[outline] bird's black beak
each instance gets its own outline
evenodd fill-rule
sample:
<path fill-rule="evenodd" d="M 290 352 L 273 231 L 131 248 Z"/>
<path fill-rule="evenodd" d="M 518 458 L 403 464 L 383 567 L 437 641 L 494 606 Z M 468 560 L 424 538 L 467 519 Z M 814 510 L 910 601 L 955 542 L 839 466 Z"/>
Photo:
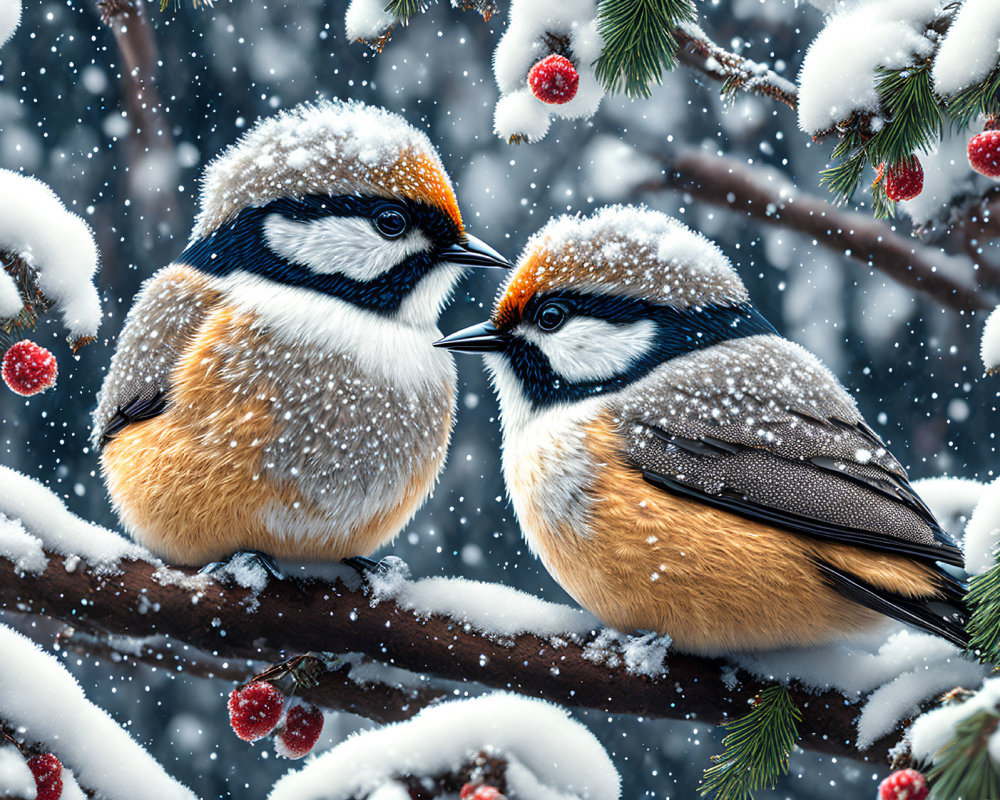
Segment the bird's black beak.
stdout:
<path fill-rule="evenodd" d="M 498 268 L 509 269 L 512 265 L 510 261 L 480 239 L 470 235 L 466 235 L 462 241 L 437 252 L 440 260 L 464 266 L 480 268 Z"/>
<path fill-rule="evenodd" d="M 495 352 L 505 349 L 508 339 L 508 334 L 499 331 L 491 322 L 488 321 L 468 327 L 450 335 L 434 343 L 434 347 L 440 347 L 459 352 L 478 353 Z"/>

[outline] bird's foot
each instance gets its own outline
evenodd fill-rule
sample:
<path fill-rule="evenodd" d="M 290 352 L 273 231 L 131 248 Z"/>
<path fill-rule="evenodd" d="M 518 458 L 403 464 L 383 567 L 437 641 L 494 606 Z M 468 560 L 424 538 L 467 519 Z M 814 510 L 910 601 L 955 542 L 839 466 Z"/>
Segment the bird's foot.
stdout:
<path fill-rule="evenodd" d="M 393 572 L 402 569 L 408 570 L 404 561 L 396 556 L 387 556 L 377 561 L 366 557 L 353 557 L 342 559 L 343 563 L 355 569 L 365 580 L 370 576 L 384 577 Z"/>
<path fill-rule="evenodd" d="M 264 588 L 270 579 L 283 580 L 285 576 L 273 557 L 261 551 L 250 549 L 242 549 L 237 551 L 226 560 L 214 562 L 206 565 L 198 571 L 202 574 L 207 574 L 215 578 L 259 591 Z"/>

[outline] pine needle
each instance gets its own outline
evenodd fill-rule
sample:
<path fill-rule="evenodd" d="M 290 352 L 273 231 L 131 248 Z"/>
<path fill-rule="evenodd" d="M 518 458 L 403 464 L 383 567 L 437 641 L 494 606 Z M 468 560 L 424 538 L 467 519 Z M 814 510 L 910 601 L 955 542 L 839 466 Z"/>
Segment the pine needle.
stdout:
<path fill-rule="evenodd" d="M 718 800 L 749 800 L 757 790 L 764 786 L 773 787 L 779 776 L 787 774 L 790 752 L 797 738 L 797 725 L 801 720 L 801 713 L 792 702 L 787 689 L 780 685 L 774 685 L 761 692 L 754 707 L 747 715 L 723 725 L 729 732 L 723 741 L 725 752 L 716 758 L 717 763 L 705 771 L 702 785 L 699 790 L 702 796 L 710 794 Z"/>
<path fill-rule="evenodd" d="M 1000 766 L 991 758 L 987 744 L 1000 722 L 1000 718 L 995 711 L 981 710 L 964 719 L 956 726 L 954 738 L 936 755 L 934 767 L 926 774 L 936 800 L 1000 800 Z"/>
<path fill-rule="evenodd" d="M 598 6 L 598 27 L 605 44 L 594 66 L 596 75 L 608 92 L 624 91 L 629 97 L 649 97 L 653 84 L 660 85 L 662 72 L 673 69 L 678 45 L 672 31 L 682 22 L 693 21 L 697 17 L 692 0 L 601 0 Z"/>
<path fill-rule="evenodd" d="M 970 636 L 969 650 L 975 653 L 982 663 L 1000 665 L 1000 558 L 989 570 L 970 579 L 966 602 L 970 610 L 970 614 L 966 629 Z"/>

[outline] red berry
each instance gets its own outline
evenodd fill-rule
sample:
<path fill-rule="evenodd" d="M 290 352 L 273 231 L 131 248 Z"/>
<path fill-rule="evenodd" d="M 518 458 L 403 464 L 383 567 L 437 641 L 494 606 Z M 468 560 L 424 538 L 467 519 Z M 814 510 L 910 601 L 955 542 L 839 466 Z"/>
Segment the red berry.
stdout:
<path fill-rule="evenodd" d="M 925 776 L 920 772 L 913 769 L 905 769 L 893 772 L 881 782 L 878 788 L 878 800 L 925 800 L 930 792 Z"/>
<path fill-rule="evenodd" d="M 485 784 L 475 784 L 467 783 L 462 786 L 460 793 L 460 800 L 506 800 L 506 796 L 501 793 L 493 786 Z"/>
<path fill-rule="evenodd" d="M 229 697 L 228 706 L 231 726 L 238 737 L 249 742 L 258 740 L 268 735 L 277 725 L 281 719 L 284 709 L 284 695 L 270 683 L 259 681 L 234 690 Z"/>
<path fill-rule="evenodd" d="M 545 103 L 554 104 L 562 104 L 571 101 L 576 95 L 579 82 L 579 74 L 571 61 L 564 56 L 552 54 L 538 62 L 532 67 L 528 74 L 528 82 L 534 96 Z"/>
<path fill-rule="evenodd" d="M 1000 177 L 1000 130 L 987 130 L 974 136 L 969 142 L 967 150 L 969 162 L 975 171 L 992 178 Z"/>
<path fill-rule="evenodd" d="M 301 758 L 311 751 L 320 736 L 324 722 L 323 713 L 313 705 L 295 705 L 288 712 L 284 726 L 275 739 L 275 748 L 279 756 L 291 759 Z"/>
<path fill-rule="evenodd" d="M 884 170 L 885 176 L 885 190 L 889 199 L 894 201 L 909 200 L 919 195 L 922 190 L 924 177 L 922 167 L 916 157 L 912 155 Z M 880 165 L 881 172 L 884 165 Z"/>
<path fill-rule="evenodd" d="M 4 381 L 12 391 L 24 396 L 30 396 L 45 390 L 54 385 L 58 370 L 56 358 L 51 352 L 29 340 L 23 340 L 11 346 L 4 355 L 0 372 Z"/>
<path fill-rule="evenodd" d="M 26 762 L 36 782 L 37 800 L 57 800 L 61 796 L 63 787 L 62 766 L 59 760 L 54 754 L 47 753 L 34 756 Z"/>

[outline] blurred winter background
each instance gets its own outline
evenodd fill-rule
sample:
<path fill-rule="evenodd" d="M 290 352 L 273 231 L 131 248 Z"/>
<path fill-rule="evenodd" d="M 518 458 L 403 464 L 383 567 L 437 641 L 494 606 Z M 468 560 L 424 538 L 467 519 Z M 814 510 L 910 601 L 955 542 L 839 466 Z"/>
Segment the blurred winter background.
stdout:
<path fill-rule="evenodd" d="M 489 59 L 505 23 L 437 4 L 396 35 L 380 56 L 344 38 L 344 0 L 233 0 L 208 9 L 147 5 L 158 48 L 160 90 L 175 145 L 171 159 L 130 160 L 117 45 L 92 3 L 27 0 L 21 28 L 0 54 L 0 166 L 27 171 L 44 180 L 95 229 L 102 256 L 100 283 L 106 316 L 98 341 L 73 360 L 54 322 L 33 337 L 58 355 L 61 367 L 57 389 L 28 400 L 0 390 L 0 462 L 44 480 L 81 516 L 116 527 L 87 439 L 90 411 L 123 318 L 140 283 L 183 250 L 194 213 L 199 173 L 207 161 L 258 117 L 312 98 L 339 96 L 385 105 L 428 131 L 453 175 L 469 229 L 512 257 L 548 216 L 624 200 L 640 200 L 676 216 L 716 240 L 738 266 L 755 302 L 782 333 L 817 353 L 853 391 L 866 417 L 917 479 L 945 474 L 989 480 L 995 458 L 997 385 L 983 378 L 977 351 L 981 320 L 946 309 L 925 295 L 916 295 L 814 240 L 710 207 L 673 192 L 630 194 L 634 185 L 657 178 L 660 167 L 644 153 L 696 147 L 785 175 L 807 193 L 822 194 L 817 177 L 830 152 L 798 131 L 793 112 L 770 100 L 739 96 L 730 107 L 686 69 L 678 69 L 644 102 L 607 97 L 594 119 L 584 123 L 557 121 L 548 137 L 538 145 L 508 146 L 491 132 L 495 89 Z M 392 548 L 419 575 L 446 574 L 507 583 L 552 600 L 571 602 L 526 550 L 505 497 L 498 464 L 497 408 L 478 358 L 460 359 L 460 412 L 447 471 L 433 498 Z M 73 661 L 68 664 L 94 701 L 111 711 L 174 775 L 204 797 L 261 797 L 290 764 L 275 759 L 267 744 L 250 747 L 233 736 L 227 724 L 225 697 L 233 686 L 139 668 Z M 577 716 L 602 740 L 623 776 L 625 798 L 691 798 L 709 755 L 721 751 L 716 732 L 707 727 L 583 713 Z M 704 28 L 720 43 L 793 78 L 822 17 L 815 7 L 782 0 L 715 0 L 699 4 Z M 797 753 L 788 779 L 765 797 L 864 798 L 874 797 L 876 768 Z M 441 326 L 445 333 L 480 320 L 493 300 L 498 274 L 473 275 L 460 289 Z M 367 723 L 345 714 L 327 722 L 328 743 Z"/>

